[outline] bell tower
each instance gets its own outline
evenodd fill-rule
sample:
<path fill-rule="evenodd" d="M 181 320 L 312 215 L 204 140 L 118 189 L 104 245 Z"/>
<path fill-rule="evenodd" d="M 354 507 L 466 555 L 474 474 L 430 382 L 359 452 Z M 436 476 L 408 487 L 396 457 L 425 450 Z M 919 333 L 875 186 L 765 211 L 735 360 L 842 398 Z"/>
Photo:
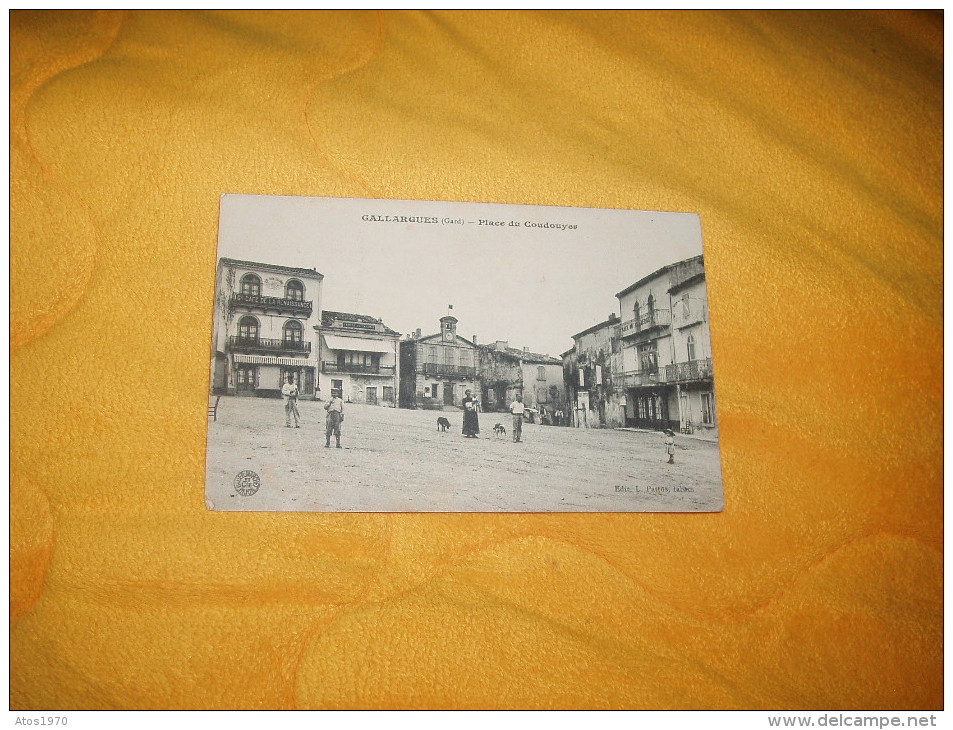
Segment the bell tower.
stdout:
<path fill-rule="evenodd" d="M 450 314 L 440 319 L 442 337 L 445 342 L 451 342 L 455 340 L 456 336 L 456 327 L 458 320 Z"/>

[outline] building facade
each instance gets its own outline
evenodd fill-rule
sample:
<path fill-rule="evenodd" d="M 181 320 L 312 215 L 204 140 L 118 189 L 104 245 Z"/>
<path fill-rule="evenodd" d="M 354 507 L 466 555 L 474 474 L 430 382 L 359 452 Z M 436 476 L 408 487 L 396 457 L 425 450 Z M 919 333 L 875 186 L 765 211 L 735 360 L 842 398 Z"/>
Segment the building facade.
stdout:
<path fill-rule="evenodd" d="M 703 256 L 698 256 L 662 267 L 616 294 L 620 313 L 573 336 L 574 347 L 562 355 L 565 387 L 572 406 L 572 425 L 579 427 L 612 427 L 627 426 L 660 430 L 667 429 L 718 438 Z"/>
<path fill-rule="evenodd" d="M 472 342 L 457 334 L 457 319 L 450 315 L 440 318 L 440 333 L 421 337 L 419 330 L 412 336 L 400 342 L 400 372 L 399 391 L 400 407 L 436 409 L 461 407 L 466 390 L 470 390 L 476 397 L 481 393 L 480 382 L 477 377 L 477 369 L 479 362 L 479 348 Z"/>
<path fill-rule="evenodd" d="M 552 423 L 551 413 L 566 410 L 566 394 L 563 376 L 562 360 L 543 354 L 531 352 L 528 348 L 519 349 L 510 347 L 505 340 L 480 346 L 480 363 L 477 375 L 481 383 L 484 410 L 497 411 L 508 410 L 516 395 L 521 393 L 525 405 L 539 411 L 544 422 Z"/>
<path fill-rule="evenodd" d="M 717 438 L 717 428 L 707 294 L 703 261 L 700 257 L 676 267 L 672 273 L 669 293 L 671 297 L 673 364 L 666 367 L 665 381 L 670 387 L 674 386 L 674 396 L 677 400 L 679 428 L 683 433 L 703 433 Z"/>
<path fill-rule="evenodd" d="M 280 397 L 282 386 L 288 375 L 293 375 L 303 397 L 316 397 L 318 388 L 317 348 L 315 343 L 314 324 L 320 320 L 322 275 L 315 270 L 222 258 L 217 267 L 210 383 L 215 394 Z"/>
<path fill-rule="evenodd" d="M 702 433 L 717 438 L 710 337 L 703 257 L 697 256 L 659 269 L 617 294 L 623 321 L 618 329 L 622 356 L 622 378 L 626 392 L 625 425 L 657 429 L 669 428 L 686 433 Z"/>
<path fill-rule="evenodd" d="M 396 407 L 399 382 L 399 333 L 387 327 L 380 319 L 365 315 L 325 310 L 321 315 L 321 324 L 315 327 L 319 344 L 319 387 L 322 397 L 328 397 L 332 389 L 340 390 L 344 399 L 349 402 L 392 407 Z"/>
<path fill-rule="evenodd" d="M 620 343 L 618 339 L 619 317 L 612 313 L 605 321 L 573 335 L 574 348 L 563 355 L 565 381 L 570 391 L 573 425 L 582 428 L 618 427 L 624 425 L 625 392 L 621 379 L 621 364 Z"/>
<path fill-rule="evenodd" d="M 673 428 L 668 389 L 665 382 L 666 368 L 673 363 L 670 297 L 668 291 L 672 266 L 666 266 L 641 279 L 616 295 L 619 301 L 621 320 L 618 334 L 621 352 L 621 373 L 626 395 L 625 423 L 632 426 L 655 429 Z"/>

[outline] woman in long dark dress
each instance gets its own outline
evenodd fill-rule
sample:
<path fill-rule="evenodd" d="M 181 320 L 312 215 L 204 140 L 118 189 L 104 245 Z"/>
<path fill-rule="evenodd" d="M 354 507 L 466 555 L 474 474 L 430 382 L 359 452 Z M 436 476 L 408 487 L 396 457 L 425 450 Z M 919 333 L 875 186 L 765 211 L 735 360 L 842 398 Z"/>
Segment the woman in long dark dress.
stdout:
<path fill-rule="evenodd" d="M 470 390 L 466 390 L 463 402 L 463 435 L 467 437 L 478 438 L 479 430 L 479 425 L 477 409 L 477 400 L 473 398 Z"/>

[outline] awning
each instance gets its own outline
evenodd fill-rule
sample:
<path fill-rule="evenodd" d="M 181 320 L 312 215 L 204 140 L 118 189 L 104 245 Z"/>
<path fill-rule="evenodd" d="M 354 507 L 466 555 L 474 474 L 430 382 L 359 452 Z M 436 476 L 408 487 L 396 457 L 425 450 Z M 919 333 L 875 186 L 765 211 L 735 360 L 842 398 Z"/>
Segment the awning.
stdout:
<path fill-rule="evenodd" d="M 324 334 L 323 337 L 329 349 L 336 350 L 344 350 L 365 352 L 386 353 L 391 353 L 395 350 L 393 342 L 364 338 L 350 337 L 338 335 Z"/>
<path fill-rule="evenodd" d="M 253 364 L 257 364 L 278 365 L 296 367 L 315 367 L 317 362 L 304 358 L 291 358 L 271 356 L 264 356 L 240 354 L 234 354 L 234 362 L 238 363 Z"/>

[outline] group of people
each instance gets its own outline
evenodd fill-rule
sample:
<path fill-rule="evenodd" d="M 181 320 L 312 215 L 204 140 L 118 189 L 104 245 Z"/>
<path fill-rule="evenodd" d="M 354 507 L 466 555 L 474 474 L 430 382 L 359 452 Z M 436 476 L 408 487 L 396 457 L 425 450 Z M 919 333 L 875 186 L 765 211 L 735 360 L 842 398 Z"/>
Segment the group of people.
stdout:
<path fill-rule="evenodd" d="M 463 401 L 464 412 L 462 433 L 465 437 L 477 438 L 480 431 L 478 413 L 478 400 L 472 396 L 472 391 L 467 389 Z M 512 438 L 514 442 L 522 442 L 522 426 L 525 410 L 522 395 L 517 394 L 510 407 L 513 418 Z"/>
<path fill-rule="evenodd" d="M 332 389 L 331 398 L 325 406 L 326 414 L 326 448 L 330 448 L 332 434 L 336 440 L 336 447 L 341 449 L 341 425 L 344 420 L 343 403 L 341 390 Z M 285 398 L 286 427 L 292 427 L 292 418 L 294 421 L 294 427 L 299 428 L 300 415 L 297 404 L 299 390 L 294 381 L 294 376 L 289 374 L 286 382 L 282 387 L 282 394 Z"/>
<path fill-rule="evenodd" d="M 331 436 L 335 436 L 337 448 L 341 448 L 341 425 L 344 419 L 342 392 L 337 389 L 332 389 L 331 398 L 325 406 L 326 416 L 326 448 L 330 448 Z M 282 387 L 282 394 L 285 398 L 286 427 L 291 428 L 293 419 L 295 428 L 300 428 L 300 415 L 297 404 L 299 392 L 293 375 L 289 374 L 286 382 Z M 463 401 L 464 412 L 462 433 L 467 438 L 478 438 L 480 432 L 477 399 L 473 397 L 472 391 L 467 389 Z M 522 426 L 525 410 L 522 395 L 517 394 L 509 409 L 512 415 L 512 437 L 514 442 L 518 443 L 522 441 Z M 666 429 L 665 451 L 669 458 L 668 463 L 674 464 L 675 444 L 673 431 Z"/>

